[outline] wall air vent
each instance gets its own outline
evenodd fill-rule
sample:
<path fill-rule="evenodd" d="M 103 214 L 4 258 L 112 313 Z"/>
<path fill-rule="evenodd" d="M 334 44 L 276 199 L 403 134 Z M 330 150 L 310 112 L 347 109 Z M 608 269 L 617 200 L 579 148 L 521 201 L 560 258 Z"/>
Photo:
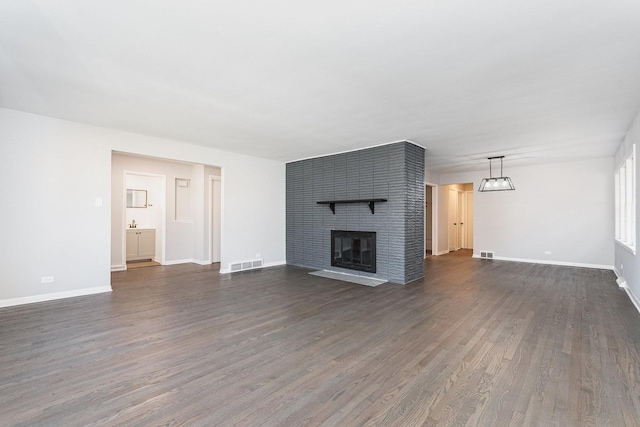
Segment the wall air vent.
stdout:
<path fill-rule="evenodd" d="M 230 272 L 234 272 L 243 271 L 261 268 L 263 267 L 263 259 L 256 259 L 252 260 L 232 263 L 230 265 Z"/>
<path fill-rule="evenodd" d="M 486 251 L 481 251 L 480 254 L 480 258 L 485 259 L 493 259 L 494 257 L 494 252 Z"/>

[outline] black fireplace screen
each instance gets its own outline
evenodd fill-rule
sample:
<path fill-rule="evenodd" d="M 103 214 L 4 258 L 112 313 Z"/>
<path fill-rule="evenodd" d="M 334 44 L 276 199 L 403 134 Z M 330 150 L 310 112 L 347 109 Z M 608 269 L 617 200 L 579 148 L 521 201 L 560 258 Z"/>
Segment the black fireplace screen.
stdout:
<path fill-rule="evenodd" d="M 331 230 L 331 254 L 332 252 L 331 265 L 333 266 L 375 273 L 376 271 L 376 232 L 351 231 Z"/>

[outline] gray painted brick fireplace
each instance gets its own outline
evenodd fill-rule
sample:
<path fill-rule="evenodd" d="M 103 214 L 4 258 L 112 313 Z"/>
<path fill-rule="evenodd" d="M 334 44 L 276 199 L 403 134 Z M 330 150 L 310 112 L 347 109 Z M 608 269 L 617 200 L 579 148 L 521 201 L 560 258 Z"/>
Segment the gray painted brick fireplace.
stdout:
<path fill-rule="evenodd" d="M 356 151 L 288 163 L 286 169 L 286 226 L 287 264 L 361 275 L 405 284 L 424 277 L 424 149 L 409 142 L 400 142 Z M 376 233 L 376 273 L 357 271 L 331 266 L 331 230 L 371 231 Z M 388 201 L 375 203 L 375 215 L 366 203 L 336 204 L 334 215 L 328 205 L 319 205 L 318 201 L 357 199 L 381 199 Z"/>

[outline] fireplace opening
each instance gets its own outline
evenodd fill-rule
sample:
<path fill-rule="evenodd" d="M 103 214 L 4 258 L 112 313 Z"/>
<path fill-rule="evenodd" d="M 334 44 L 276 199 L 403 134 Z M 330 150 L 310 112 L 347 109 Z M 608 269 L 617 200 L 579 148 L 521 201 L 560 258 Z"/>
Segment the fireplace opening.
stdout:
<path fill-rule="evenodd" d="M 376 273 L 376 232 L 354 231 L 331 230 L 331 266 Z"/>

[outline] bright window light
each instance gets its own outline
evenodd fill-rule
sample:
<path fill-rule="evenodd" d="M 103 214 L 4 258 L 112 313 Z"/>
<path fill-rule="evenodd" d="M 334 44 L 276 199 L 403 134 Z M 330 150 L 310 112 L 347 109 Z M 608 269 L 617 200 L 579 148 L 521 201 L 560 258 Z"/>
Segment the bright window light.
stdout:
<path fill-rule="evenodd" d="M 635 255 L 636 252 L 636 202 L 635 197 L 636 191 L 635 187 L 636 181 L 636 164 L 635 160 L 636 152 L 635 143 L 631 153 L 619 167 L 615 172 L 614 178 L 615 188 L 615 238 L 621 244 L 632 250 Z"/>

